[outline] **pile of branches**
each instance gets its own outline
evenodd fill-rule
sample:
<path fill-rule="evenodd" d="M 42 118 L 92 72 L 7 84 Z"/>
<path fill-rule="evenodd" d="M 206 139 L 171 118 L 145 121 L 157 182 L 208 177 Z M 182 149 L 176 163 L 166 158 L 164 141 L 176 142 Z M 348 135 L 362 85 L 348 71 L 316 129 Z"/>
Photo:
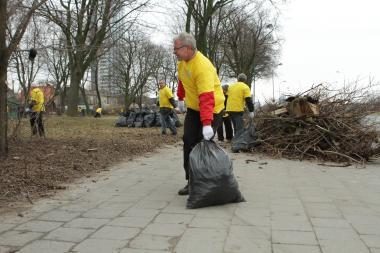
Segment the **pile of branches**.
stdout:
<path fill-rule="evenodd" d="M 255 150 L 276 156 L 284 157 L 292 159 L 312 159 L 336 162 L 349 164 L 356 163 L 365 163 L 371 159 L 369 158 L 380 155 L 378 123 L 373 122 L 368 124 L 368 116 L 374 113 L 374 109 L 378 109 L 372 103 L 369 94 L 372 91 L 368 87 L 360 89 L 354 88 L 337 91 L 330 90 L 324 85 L 321 84 L 301 94 L 298 94 L 292 97 L 305 97 L 310 98 L 319 107 L 319 115 L 311 115 L 300 117 L 295 117 L 287 112 L 280 115 L 273 115 L 273 110 L 286 106 L 287 103 L 281 105 L 273 103 L 259 112 L 258 116 L 255 120 L 255 126 L 258 139 Z"/>

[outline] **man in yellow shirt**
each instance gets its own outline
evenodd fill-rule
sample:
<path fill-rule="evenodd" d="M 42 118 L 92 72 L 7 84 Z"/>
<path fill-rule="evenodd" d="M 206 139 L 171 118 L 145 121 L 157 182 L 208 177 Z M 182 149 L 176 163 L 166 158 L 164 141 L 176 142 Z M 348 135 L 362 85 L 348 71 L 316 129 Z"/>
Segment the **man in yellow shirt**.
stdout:
<path fill-rule="evenodd" d="M 100 118 L 102 113 L 102 109 L 100 106 L 96 109 L 94 117 L 97 118 L 99 117 Z"/>
<path fill-rule="evenodd" d="M 38 131 L 38 133 L 40 137 L 44 137 L 45 135 L 44 127 L 43 123 L 43 119 L 42 115 L 45 108 L 44 107 L 44 96 L 43 91 L 39 88 L 33 88 L 30 94 L 29 105 L 31 112 L 30 119 L 30 123 L 32 130 L 32 135 L 36 135 Z"/>
<path fill-rule="evenodd" d="M 183 138 L 184 144 L 184 168 L 187 181 L 189 178 L 189 156 L 193 147 L 203 139 L 208 140 L 212 139 L 216 130 L 222 121 L 222 114 L 224 107 L 224 97 L 221 85 L 215 68 L 208 58 L 204 56 L 201 52 L 197 51 L 195 38 L 190 33 L 181 33 L 173 39 L 174 46 L 173 50 L 178 60 L 178 77 L 179 81 L 177 94 L 180 104 L 185 100 L 187 111 L 184 123 L 184 134 Z M 189 193 L 188 184 L 177 193 L 180 195 L 186 195 Z"/>
<path fill-rule="evenodd" d="M 166 86 L 165 82 L 163 80 L 159 81 L 159 105 L 160 109 L 161 129 L 161 134 L 165 135 L 166 133 L 166 128 L 169 128 L 173 136 L 177 134 L 177 132 L 174 122 L 170 116 L 174 107 L 175 107 L 175 103 L 173 94 L 170 88 Z"/>
<path fill-rule="evenodd" d="M 252 100 L 250 88 L 248 86 L 245 82 L 247 81 L 247 77 L 244 73 L 238 74 L 238 80 L 236 83 L 229 85 L 227 95 L 228 96 L 227 101 L 226 110 L 230 116 L 233 124 L 234 130 L 234 136 L 240 131 L 244 129 L 244 123 L 243 119 L 244 109 L 244 104 L 246 104 L 250 114 L 249 113 L 250 118 L 254 118 L 254 106 Z"/>

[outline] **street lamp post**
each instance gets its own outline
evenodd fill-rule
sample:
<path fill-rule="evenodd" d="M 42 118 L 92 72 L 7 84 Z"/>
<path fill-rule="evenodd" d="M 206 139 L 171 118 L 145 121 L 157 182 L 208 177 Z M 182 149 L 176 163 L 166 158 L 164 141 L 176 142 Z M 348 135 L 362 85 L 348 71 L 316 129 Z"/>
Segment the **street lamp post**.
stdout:
<path fill-rule="evenodd" d="M 274 66 L 272 69 L 272 99 L 274 103 L 275 100 L 275 91 L 274 76 L 274 68 L 282 65 L 282 63 L 277 63 L 279 64 L 275 65 Z"/>

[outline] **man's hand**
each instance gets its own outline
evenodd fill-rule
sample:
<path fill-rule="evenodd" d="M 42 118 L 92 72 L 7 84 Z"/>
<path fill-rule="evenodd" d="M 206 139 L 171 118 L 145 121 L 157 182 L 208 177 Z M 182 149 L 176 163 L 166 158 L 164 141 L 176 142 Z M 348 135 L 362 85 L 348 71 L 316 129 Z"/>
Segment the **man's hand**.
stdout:
<path fill-rule="evenodd" d="M 249 114 L 249 118 L 252 119 L 254 118 L 254 112 L 250 112 Z"/>
<path fill-rule="evenodd" d="M 183 113 L 185 110 L 184 105 L 184 101 L 183 100 L 179 100 L 178 103 L 178 110 Z"/>
<path fill-rule="evenodd" d="M 203 126 L 202 133 L 205 140 L 209 140 L 214 136 L 214 132 L 212 127 L 210 126 L 212 125 L 205 125 L 207 126 Z"/>

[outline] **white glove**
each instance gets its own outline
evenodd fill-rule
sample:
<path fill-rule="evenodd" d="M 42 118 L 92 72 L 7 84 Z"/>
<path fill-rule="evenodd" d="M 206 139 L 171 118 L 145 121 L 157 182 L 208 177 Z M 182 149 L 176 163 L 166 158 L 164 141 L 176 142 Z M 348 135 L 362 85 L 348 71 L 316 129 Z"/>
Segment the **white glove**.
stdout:
<path fill-rule="evenodd" d="M 179 100 L 178 103 L 178 108 L 180 112 L 184 112 L 185 110 L 184 105 L 184 101 L 183 100 Z"/>
<path fill-rule="evenodd" d="M 253 119 L 254 117 L 254 112 L 250 112 L 249 114 L 249 118 Z"/>
<path fill-rule="evenodd" d="M 203 126 L 202 133 L 205 140 L 209 140 L 214 136 L 214 132 L 212 127 L 210 126 L 212 125 L 205 125 L 207 126 Z"/>

